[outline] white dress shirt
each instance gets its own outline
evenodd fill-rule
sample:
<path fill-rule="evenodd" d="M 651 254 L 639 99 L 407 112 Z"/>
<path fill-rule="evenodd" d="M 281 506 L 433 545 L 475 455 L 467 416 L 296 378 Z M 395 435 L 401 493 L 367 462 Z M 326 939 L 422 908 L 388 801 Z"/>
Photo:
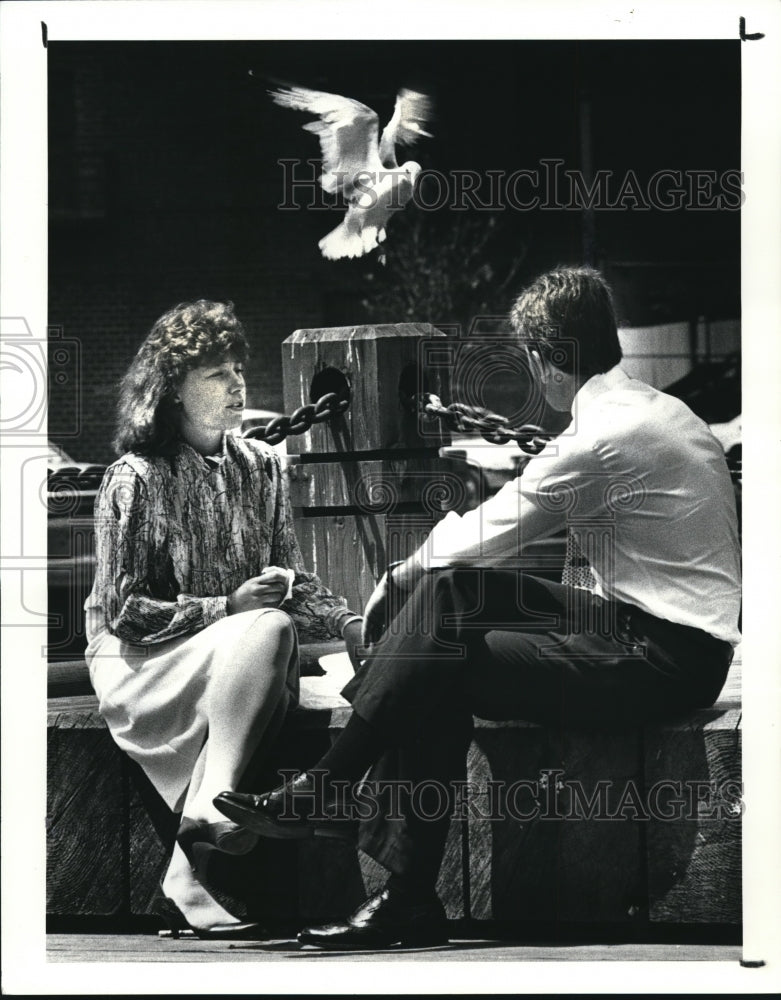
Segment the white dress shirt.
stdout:
<path fill-rule="evenodd" d="M 707 427 L 684 403 L 626 375 L 618 365 L 605 374 L 593 376 L 579 389 L 572 406 L 573 419 L 568 429 L 528 463 L 522 474 L 475 510 L 460 516 L 452 512 L 439 522 L 414 557 L 423 568 L 466 565 L 528 568 L 524 547 L 567 527 L 591 566 L 597 595 L 632 604 L 664 620 L 696 627 L 735 646 L 740 640 L 737 624 L 740 607 L 740 557 L 734 494 L 722 447 Z"/>

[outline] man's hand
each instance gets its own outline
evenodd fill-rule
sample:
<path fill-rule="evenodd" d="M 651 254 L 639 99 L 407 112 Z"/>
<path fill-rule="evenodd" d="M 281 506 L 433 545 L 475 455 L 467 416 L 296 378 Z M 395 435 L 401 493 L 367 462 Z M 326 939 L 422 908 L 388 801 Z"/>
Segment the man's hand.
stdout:
<path fill-rule="evenodd" d="M 392 610 L 394 614 L 398 614 L 410 593 L 414 590 L 424 572 L 418 564 L 409 558 L 404 562 L 392 565 L 379 581 L 364 610 L 363 641 L 365 645 L 377 642 L 388 627 L 389 604 L 393 605 Z"/>
<path fill-rule="evenodd" d="M 227 605 L 228 616 L 246 611 L 255 610 L 264 607 L 278 607 L 282 602 L 288 590 L 289 580 L 287 572 L 279 567 L 268 567 L 259 575 L 249 579 L 228 596 Z"/>
<path fill-rule="evenodd" d="M 361 663 L 361 656 L 364 651 L 362 641 L 363 620 L 356 618 L 349 622 L 342 630 L 342 635 L 353 667 L 356 671 Z"/>
<path fill-rule="evenodd" d="M 379 640 L 387 626 L 388 596 L 388 588 L 387 573 L 383 575 L 369 599 L 364 610 L 364 616 L 362 632 L 362 641 L 364 645 L 369 645 Z"/>

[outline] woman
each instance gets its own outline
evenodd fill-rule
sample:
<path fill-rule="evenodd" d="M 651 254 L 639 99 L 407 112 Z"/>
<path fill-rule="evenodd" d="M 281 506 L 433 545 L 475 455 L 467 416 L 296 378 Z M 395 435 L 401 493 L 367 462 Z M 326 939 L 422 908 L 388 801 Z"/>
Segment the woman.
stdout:
<path fill-rule="evenodd" d="M 361 620 L 305 570 L 296 540 L 279 455 L 265 443 L 236 436 L 245 402 L 244 364 L 249 347 L 232 305 L 201 300 L 177 306 L 156 321 L 122 381 L 115 448 L 120 457 L 106 472 L 95 505 L 97 576 L 86 604 L 88 645 L 86 657 L 102 714 L 117 744 L 140 764 L 169 807 L 183 815 L 162 890 L 201 936 L 239 936 L 253 931 L 224 909 L 197 878 L 198 860 L 215 847 L 232 854 L 248 853 L 256 839 L 220 815 L 211 802 L 217 792 L 235 788 L 259 743 L 273 739 L 287 711 L 298 699 L 297 625 L 321 636 L 344 634 L 351 646 L 359 638 Z"/>

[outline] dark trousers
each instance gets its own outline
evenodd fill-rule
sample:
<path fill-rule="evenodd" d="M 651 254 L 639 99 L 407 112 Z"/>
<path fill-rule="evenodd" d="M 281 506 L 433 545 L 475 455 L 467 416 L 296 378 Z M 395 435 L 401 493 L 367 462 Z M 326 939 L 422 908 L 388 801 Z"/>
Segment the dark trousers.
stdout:
<path fill-rule="evenodd" d="M 452 782 L 464 777 L 466 754 L 471 738 L 473 715 L 490 720 L 523 719 L 551 726 L 605 727 L 631 725 L 682 714 L 714 703 L 723 685 L 732 657 L 731 646 L 696 629 L 659 619 L 629 605 L 605 601 L 589 593 L 512 570 L 448 569 L 425 574 L 365 663 L 342 692 L 356 711 L 383 739 L 387 748 L 368 776 L 380 788 L 377 815 L 361 824 L 360 847 L 393 873 L 436 877 L 450 820 L 438 799 L 446 788 L 452 805 Z M 404 788 L 422 788 L 422 794 L 411 801 Z"/>

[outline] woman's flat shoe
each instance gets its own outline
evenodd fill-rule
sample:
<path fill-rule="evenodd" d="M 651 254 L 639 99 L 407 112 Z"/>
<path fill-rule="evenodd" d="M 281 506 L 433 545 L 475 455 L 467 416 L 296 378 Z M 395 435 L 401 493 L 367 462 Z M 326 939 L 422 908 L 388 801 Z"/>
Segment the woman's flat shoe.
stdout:
<path fill-rule="evenodd" d="M 194 868 L 194 846 L 199 843 L 211 845 L 218 850 L 231 855 L 243 855 L 248 853 L 258 844 L 258 835 L 233 822 L 228 821 L 208 824 L 185 817 L 180 824 L 176 839 L 179 845 Z"/>
<path fill-rule="evenodd" d="M 158 899 L 156 909 L 157 915 L 164 919 L 169 927 L 158 932 L 159 936 L 176 939 L 194 937 L 203 940 L 223 940 L 227 941 L 246 940 L 263 940 L 269 936 L 260 924 L 252 922 L 241 922 L 226 924 L 217 924 L 207 928 L 198 928 L 190 925 L 177 905 L 169 897 L 163 896 Z"/>

